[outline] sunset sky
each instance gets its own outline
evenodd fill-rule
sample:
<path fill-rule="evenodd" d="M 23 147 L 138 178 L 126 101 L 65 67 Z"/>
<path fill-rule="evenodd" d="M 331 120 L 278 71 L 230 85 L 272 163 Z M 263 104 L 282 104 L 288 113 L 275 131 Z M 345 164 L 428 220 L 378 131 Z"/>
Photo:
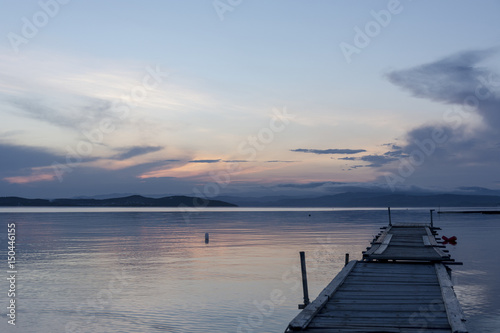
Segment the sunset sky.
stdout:
<path fill-rule="evenodd" d="M 204 195 L 233 194 L 273 195 L 291 193 L 291 189 L 329 193 L 340 185 L 371 186 L 395 190 L 413 188 L 441 190 L 474 187 L 500 189 L 500 1 L 338 1 L 258 0 L 128 1 L 66 0 L 14 1 L 0 0 L 0 154 L 0 195 L 49 198 L 116 193 Z"/>

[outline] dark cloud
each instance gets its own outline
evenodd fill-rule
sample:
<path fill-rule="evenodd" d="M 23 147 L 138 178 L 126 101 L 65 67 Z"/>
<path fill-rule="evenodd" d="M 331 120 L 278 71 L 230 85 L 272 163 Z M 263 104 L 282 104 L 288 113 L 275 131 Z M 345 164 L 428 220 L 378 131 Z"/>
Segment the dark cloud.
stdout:
<path fill-rule="evenodd" d="M 225 160 L 221 162 L 228 163 L 246 163 L 250 161 L 244 160 Z"/>
<path fill-rule="evenodd" d="M 355 154 L 367 151 L 363 149 L 312 149 L 305 149 L 301 148 L 299 149 L 293 149 L 290 151 L 296 152 L 300 152 L 318 154 Z"/>
<path fill-rule="evenodd" d="M 400 158 L 408 156 L 404 153 L 404 152 L 402 147 L 397 146 L 393 146 L 393 150 L 384 153 L 384 156 L 389 157 Z"/>
<path fill-rule="evenodd" d="M 496 125 L 500 125 L 500 113 L 498 108 L 500 104 L 498 93 L 500 86 L 500 78 L 488 69 L 477 66 L 480 62 L 496 54 L 495 48 L 490 50 L 472 51 L 459 53 L 432 63 L 421 65 L 410 69 L 393 71 L 386 75 L 390 82 L 410 92 L 413 96 L 447 104 L 461 105 L 464 111 L 476 111 L 488 121 L 493 121 Z"/>
<path fill-rule="evenodd" d="M 359 160 L 371 163 L 368 165 L 365 166 L 367 167 L 379 167 L 397 160 L 397 158 L 385 155 L 367 155 L 359 158 Z"/>
<path fill-rule="evenodd" d="M 60 197 L 69 197 L 77 195 L 87 195 L 92 196 L 98 194 L 105 194 L 113 192 L 118 193 L 133 193 L 146 194 L 157 193 L 161 194 L 168 193 L 172 194 L 187 193 L 191 193 L 195 184 L 189 180 L 170 177 L 150 178 L 142 179 L 140 176 L 151 171 L 161 170 L 183 162 L 176 160 L 163 160 L 154 162 L 140 164 L 117 170 L 111 170 L 81 165 L 76 165 L 67 172 L 62 175 L 60 182 L 56 176 L 51 182 L 35 182 L 27 184 L 16 184 L 0 181 L 0 195 L 5 196 L 15 195 L 27 197 L 55 198 Z M 15 176 L 19 176 L 20 172 L 16 172 Z M 54 170 L 48 169 L 50 173 Z"/>
<path fill-rule="evenodd" d="M 403 151 L 398 150 L 394 151 L 389 151 L 381 155 L 367 155 L 359 157 L 348 157 L 338 158 L 338 160 L 355 161 L 359 161 L 370 162 L 366 165 L 354 165 L 349 167 L 354 169 L 362 167 L 370 167 L 377 168 L 395 161 L 404 154 L 401 152 Z"/>
<path fill-rule="evenodd" d="M 498 173 L 500 166 L 500 150 L 498 145 L 500 140 L 500 77 L 489 69 L 480 66 L 481 62 L 497 54 L 496 49 L 462 52 L 437 61 L 408 69 L 390 72 L 387 76 L 390 82 L 408 91 L 414 96 L 449 105 L 443 111 L 441 121 L 417 126 L 406 133 L 403 144 L 393 145 L 391 150 L 383 156 L 401 159 L 400 162 L 382 169 L 382 171 L 390 171 L 397 177 L 398 183 L 409 182 L 417 183 L 425 186 L 439 184 L 443 184 L 455 187 L 459 185 L 470 186 L 489 186 Z M 481 126 L 471 122 L 473 113 L 484 120 Z"/>
<path fill-rule="evenodd" d="M 79 167 L 75 168 L 70 172 L 64 175 L 63 180 L 60 182 L 56 179 L 50 182 L 38 182 L 27 184 L 13 184 L 3 183 L 0 189 L 0 195 L 15 195 L 27 197 L 55 198 L 62 197 L 69 197 L 83 195 L 89 196 L 112 193 L 157 194 L 167 194 L 192 193 L 192 189 L 196 184 L 186 179 L 179 179 L 171 177 L 151 178 L 144 179 L 138 178 L 139 175 L 153 169 L 161 168 L 167 164 L 162 162 L 155 162 L 131 167 L 119 170 L 110 170 L 88 167 Z"/>
<path fill-rule="evenodd" d="M 397 150 L 401 150 L 402 148 L 401 146 L 397 145 L 394 143 L 384 143 L 386 144 L 382 144 L 381 146 L 388 147 L 390 147 L 390 149 Z"/>
<path fill-rule="evenodd" d="M 163 147 L 149 146 L 143 147 L 145 146 L 135 146 L 137 147 L 123 148 L 119 150 L 123 151 L 123 152 L 111 158 L 113 159 L 120 160 L 124 160 L 137 156 L 144 155 L 149 153 L 158 151 L 163 149 Z"/>
<path fill-rule="evenodd" d="M 218 163 L 222 160 L 220 159 L 203 159 L 201 160 L 192 160 L 188 162 L 190 163 Z"/>
<path fill-rule="evenodd" d="M 329 185 L 333 186 L 334 185 L 339 185 L 346 184 L 343 182 L 333 182 L 330 181 L 326 182 L 314 182 L 302 184 L 278 184 L 277 187 L 295 188 L 304 189 L 312 189 L 322 187 Z"/>
<path fill-rule="evenodd" d="M 112 171 L 86 166 L 82 163 L 98 160 L 100 158 L 86 158 L 76 161 L 74 157 L 70 159 L 68 164 L 67 156 L 53 153 L 43 148 L 16 145 L 0 144 L 0 153 L 3 157 L 0 166 L 0 181 L 2 181 L 2 195 L 14 195 L 14 193 L 21 195 L 24 190 L 24 196 L 31 195 L 32 190 L 38 188 L 41 194 L 44 188 L 49 193 L 54 188 L 59 188 L 71 191 L 71 187 L 66 187 L 68 179 L 72 179 L 72 185 L 77 183 L 84 189 L 87 185 L 84 180 L 89 181 L 85 177 L 92 172 L 110 177 L 112 175 L 114 179 L 121 179 L 125 182 L 129 182 L 136 183 L 134 179 L 144 173 L 164 168 L 174 163 L 181 162 L 178 160 L 164 160 L 132 166 L 127 168 Z M 54 178 L 44 178 L 44 180 L 52 180 L 41 182 L 36 181 L 26 184 L 10 184 L 13 177 L 32 177 L 36 178 L 41 175 L 50 176 Z M 134 151 L 136 156 L 140 151 L 139 150 L 129 149 L 126 153 L 130 155 Z M 80 187 L 74 187 L 72 191 L 79 191 Z M 149 149 L 145 149 L 140 152 L 144 153 Z M 8 189 L 15 190 L 11 194 Z M 81 182 L 78 178 L 83 175 Z M 57 169 L 53 165 L 58 165 Z"/>
<path fill-rule="evenodd" d="M 55 161 L 57 161 L 63 158 L 43 148 L 13 145 L 0 144 L 0 155 L 2 158 L 0 165 L 0 171 L 2 176 L 6 176 L 6 173 L 16 172 L 25 169 L 29 169 L 38 167 L 42 167 L 50 165 Z"/>

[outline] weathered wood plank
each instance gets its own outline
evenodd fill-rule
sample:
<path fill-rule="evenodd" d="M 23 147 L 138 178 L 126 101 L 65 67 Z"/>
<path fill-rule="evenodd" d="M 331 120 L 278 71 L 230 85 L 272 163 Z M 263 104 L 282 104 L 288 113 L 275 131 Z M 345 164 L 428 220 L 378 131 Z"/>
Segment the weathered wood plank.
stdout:
<path fill-rule="evenodd" d="M 465 324 L 465 317 L 461 307 L 455 294 L 451 280 L 446 270 L 446 267 L 442 264 L 435 264 L 436 273 L 440 282 L 441 289 L 443 300 L 445 305 L 446 311 L 451 328 L 453 333 L 466 333 L 467 331 Z"/>
<path fill-rule="evenodd" d="M 376 244 L 374 243 L 363 255 L 363 257 L 368 257 L 372 255 L 380 246 L 380 244 Z"/>
<path fill-rule="evenodd" d="M 429 296 L 425 297 L 413 297 L 397 298 L 393 298 L 383 299 L 383 304 L 416 304 L 420 305 L 423 304 L 427 305 L 432 303 L 433 304 L 444 304 L 441 299 L 437 299 L 434 297 Z M 334 304 L 374 304 L 381 305 L 381 297 L 370 297 L 366 296 L 361 298 L 348 298 L 348 297 L 340 299 L 338 298 L 334 298 L 329 301 L 327 305 Z"/>
<path fill-rule="evenodd" d="M 375 270 L 384 271 L 389 270 L 398 271 L 406 269 L 420 271 L 434 272 L 434 269 L 432 265 L 429 266 L 428 263 L 420 264 L 422 265 L 411 263 L 380 263 L 376 265 L 372 265 L 371 263 L 360 263 L 356 271 L 363 270 Z M 425 267 L 419 267 L 423 265 Z"/>
<path fill-rule="evenodd" d="M 338 314 L 337 311 L 356 311 L 365 312 L 369 311 L 370 313 L 384 311 L 388 311 L 392 313 L 405 313 L 412 312 L 409 315 L 410 317 L 413 312 L 419 312 L 421 308 L 424 308 L 423 305 L 429 305 L 428 309 L 429 308 L 436 309 L 444 309 L 444 302 L 437 303 L 439 302 L 432 303 L 430 306 L 428 301 L 419 303 L 415 302 L 411 303 L 409 302 L 403 303 L 399 302 L 395 303 L 379 299 L 378 303 L 356 302 L 346 303 L 348 302 L 340 303 L 336 303 L 328 302 L 322 310 L 323 311 L 331 312 L 336 315 Z M 442 310 L 443 316 L 447 316 Z"/>
<path fill-rule="evenodd" d="M 392 229 L 392 226 L 387 227 L 384 231 L 383 231 L 381 235 L 377 237 L 376 241 L 373 243 L 382 243 L 387 235 Z"/>
<path fill-rule="evenodd" d="M 338 310 L 334 312 L 322 313 L 317 314 L 311 324 L 320 322 L 321 321 L 326 322 L 347 321 L 360 322 L 365 321 L 370 322 L 388 322 L 388 320 L 402 324 L 411 324 L 411 318 L 427 317 L 435 323 L 438 322 L 443 325 L 448 325 L 448 318 L 445 311 L 440 311 L 433 312 L 427 311 L 424 315 L 417 311 L 378 311 L 373 309 L 368 311 L 358 310 Z"/>
<path fill-rule="evenodd" d="M 355 259 L 345 266 L 342 270 L 319 295 L 313 302 L 309 304 L 290 322 L 289 327 L 293 330 L 304 329 L 325 304 L 331 296 L 339 287 L 344 281 L 355 266 L 357 262 Z"/>
<path fill-rule="evenodd" d="M 440 283 L 435 276 L 422 275 L 418 276 L 406 276 L 401 274 L 396 276 L 392 275 L 384 275 L 380 276 L 370 275 L 362 275 L 350 276 L 347 284 L 355 284 L 360 283 L 367 284 L 372 282 L 374 283 L 387 284 L 389 285 L 393 283 L 397 284 L 402 282 L 408 284 L 414 283 L 418 284 L 423 283 L 429 283 L 437 285 Z"/>
<path fill-rule="evenodd" d="M 393 235 L 391 234 L 387 234 L 384 238 L 381 244 L 374 253 L 375 254 L 382 254 L 387 248 L 391 240 Z"/>
<path fill-rule="evenodd" d="M 369 297 L 375 297 L 377 296 L 382 297 L 385 299 L 391 299 L 395 298 L 406 299 L 410 299 L 413 297 L 403 292 L 393 292 L 389 293 L 386 291 L 380 289 L 378 290 L 363 290 L 365 291 L 357 290 L 346 290 L 338 289 L 335 294 L 335 298 L 338 297 L 356 298 Z M 427 297 L 436 298 L 436 291 L 434 290 L 432 291 L 423 291 L 417 295 L 420 297 Z M 438 292 L 437 296 L 441 297 Z"/>
<path fill-rule="evenodd" d="M 378 326 L 401 327 L 420 327 L 422 330 L 426 326 L 436 328 L 447 328 L 451 331 L 446 317 L 438 318 L 434 318 L 425 321 L 417 320 L 425 318 L 424 316 L 420 317 L 416 317 L 411 320 L 407 317 L 391 317 L 381 318 L 371 316 L 373 317 L 355 318 L 316 318 L 310 325 L 311 328 L 316 327 L 340 327 L 348 325 Z"/>
<path fill-rule="evenodd" d="M 378 333 L 382 332 L 387 333 L 399 333 L 403 332 L 408 333 L 422 333 L 422 328 L 397 328 L 385 326 L 381 327 L 355 326 L 349 326 L 345 326 L 341 328 L 309 328 L 306 332 L 317 333 Z M 450 329 L 426 328 L 424 333 L 450 333 Z"/>
<path fill-rule="evenodd" d="M 430 224 L 424 223 L 403 223 L 395 224 L 393 223 L 392 227 L 402 228 L 406 228 L 423 227 L 430 227 Z"/>

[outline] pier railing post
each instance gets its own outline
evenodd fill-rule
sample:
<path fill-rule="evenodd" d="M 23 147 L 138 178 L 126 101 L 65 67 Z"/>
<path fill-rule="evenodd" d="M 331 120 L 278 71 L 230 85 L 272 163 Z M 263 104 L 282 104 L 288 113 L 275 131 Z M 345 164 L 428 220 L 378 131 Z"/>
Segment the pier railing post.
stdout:
<path fill-rule="evenodd" d="M 345 265 L 346 267 L 349 262 L 349 253 L 346 253 L 345 256 Z"/>
<path fill-rule="evenodd" d="M 391 212 L 390 207 L 388 207 L 388 211 L 389 221 L 389 226 L 392 226 L 391 216 Z"/>
<path fill-rule="evenodd" d="M 303 309 L 304 308 L 310 303 L 308 293 L 307 276 L 306 269 L 305 256 L 305 252 L 301 250 L 300 255 L 301 265 L 302 279 L 304 302 L 303 304 L 299 304 L 299 309 Z"/>
<path fill-rule="evenodd" d="M 432 228 L 434 227 L 433 222 L 433 212 L 436 210 L 432 209 L 430 211 L 431 228 Z"/>

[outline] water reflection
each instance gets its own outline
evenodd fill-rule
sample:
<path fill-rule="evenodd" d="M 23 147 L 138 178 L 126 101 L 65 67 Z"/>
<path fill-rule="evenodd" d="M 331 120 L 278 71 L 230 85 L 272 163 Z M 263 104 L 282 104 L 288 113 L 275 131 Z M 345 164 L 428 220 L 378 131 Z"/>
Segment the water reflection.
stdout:
<path fill-rule="evenodd" d="M 26 332 L 103 332 L 235 332 L 238 328 L 249 327 L 260 332 L 281 332 L 297 313 L 297 304 L 303 301 L 299 282 L 298 251 L 306 251 L 310 295 L 313 299 L 330 281 L 343 266 L 345 253 L 350 253 L 351 259 L 359 259 L 371 239 L 387 221 L 387 212 L 383 210 L 347 210 L 343 211 L 279 211 L 199 212 L 191 216 L 190 223 L 186 223 L 183 214 L 174 212 L 72 212 L 36 214 L 0 213 L 2 223 L 15 220 L 19 234 L 19 263 L 22 277 L 19 281 L 19 330 Z M 436 217 L 435 222 L 444 229 L 439 234 L 459 237 L 457 246 L 449 248 L 453 258 L 464 262 L 463 266 L 453 266 L 457 294 L 469 319 L 470 332 L 489 332 L 500 304 L 496 297 L 500 292 L 498 282 L 500 271 L 493 255 L 495 241 L 500 233 L 499 217 L 489 216 L 449 215 Z M 429 210 L 393 210 L 392 221 L 409 222 L 428 222 Z M 0 322 L 1 332 L 13 331 L 4 322 Z M 210 242 L 205 245 L 205 232 L 210 232 Z M 5 291 L 5 281 L 1 281 L 0 288 Z M 264 312 L 258 309 L 267 305 Z"/>

